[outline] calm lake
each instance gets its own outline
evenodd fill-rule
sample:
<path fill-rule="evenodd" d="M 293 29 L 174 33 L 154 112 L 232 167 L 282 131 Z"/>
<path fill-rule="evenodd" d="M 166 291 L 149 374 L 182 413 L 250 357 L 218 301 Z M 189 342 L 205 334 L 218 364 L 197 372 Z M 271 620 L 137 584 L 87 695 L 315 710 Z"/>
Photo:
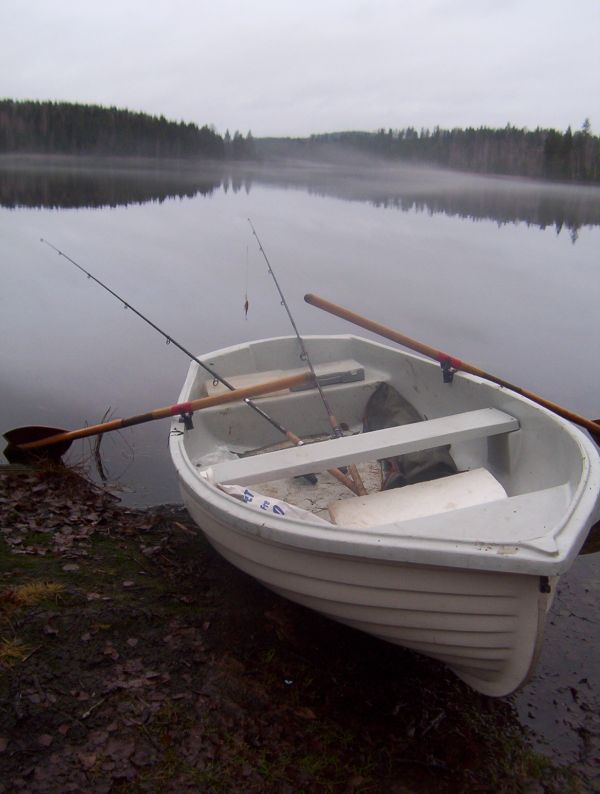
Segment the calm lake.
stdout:
<path fill-rule="evenodd" d="M 248 339 L 290 334 L 292 330 L 247 221 L 252 220 L 302 333 L 367 333 L 303 303 L 304 293 L 315 293 L 459 357 L 591 418 L 600 417 L 600 312 L 600 189 L 458 174 L 408 166 L 291 163 L 199 171 L 192 165 L 55 161 L 30 159 L 0 161 L 0 255 L 1 267 L 0 430 L 33 423 L 72 428 L 101 421 L 103 416 L 124 417 L 176 402 L 189 364 L 184 355 L 39 239 L 47 240 L 96 276 L 196 355 Z M 600 554 L 579 558 L 560 590 L 536 680 L 513 700 L 521 720 L 536 731 L 540 742 L 567 762 L 598 749 L 599 629 L 594 607 L 600 588 Z M 105 472 L 126 504 L 143 505 L 180 501 L 167 449 L 167 420 L 104 436 L 101 449 Z M 90 442 L 75 442 L 70 461 L 92 465 Z"/>

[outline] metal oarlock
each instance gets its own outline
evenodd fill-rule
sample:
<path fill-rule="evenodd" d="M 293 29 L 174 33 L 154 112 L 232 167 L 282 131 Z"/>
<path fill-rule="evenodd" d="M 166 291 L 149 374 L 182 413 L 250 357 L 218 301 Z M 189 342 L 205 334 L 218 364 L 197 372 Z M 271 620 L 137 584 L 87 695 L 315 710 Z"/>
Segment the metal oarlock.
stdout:
<path fill-rule="evenodd" d="M 457 370 L 451 363 L 449 359 L 445 359 L 440 362 L 441 370 L 442 368 L 443 380 L 444 383 L 452 383 L 454 375 L 457 371 Z"/>
<path fill-rule="evenodd" d="M 192 412 L 188 413 L 184 413 L 180 414 L 180 420 L 184 425 L 185 429 L 189 431 L 194 429 L 193 421 L 192 416 Z"/>

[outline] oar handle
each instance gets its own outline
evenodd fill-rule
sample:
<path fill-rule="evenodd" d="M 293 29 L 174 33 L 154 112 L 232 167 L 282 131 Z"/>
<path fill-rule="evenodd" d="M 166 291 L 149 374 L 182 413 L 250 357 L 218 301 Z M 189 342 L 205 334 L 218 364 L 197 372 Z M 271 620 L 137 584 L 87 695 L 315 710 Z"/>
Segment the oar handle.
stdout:
<path fill-rule="evenodd" d="M 495 383 L 516 392 L 525 397 L 539 404 L 560 416 L 581 426 L 588 430 L 597 442 L 600 442 L 600 423 L 579 415 L 566 408 L 459 359 L 451 355 L 416 340 L 380 323 L 376 322 L 314 294 L 307 294 L 304 298 L 307 303 L 350 322 L 376 334 L 422 354 L 439 362 L 443 367 L 450 367 L 455 370 L 460 370 Z"/>
<path fill-rule="evenodd" d="M 75 439 L 98 435 L 118 429 L 171 416 L 190 414 L 201 409 L 224 404 L 283 390 L 314 380 L 312 374 L 307 373 L 300 374 L 281 378 L 216 395 L 201 398 L 156 409 L 147 413 L 69 431 L 15 446 L 23 450 L 29 450 L 43 447 L 65 441 L 71 441 Z"/>

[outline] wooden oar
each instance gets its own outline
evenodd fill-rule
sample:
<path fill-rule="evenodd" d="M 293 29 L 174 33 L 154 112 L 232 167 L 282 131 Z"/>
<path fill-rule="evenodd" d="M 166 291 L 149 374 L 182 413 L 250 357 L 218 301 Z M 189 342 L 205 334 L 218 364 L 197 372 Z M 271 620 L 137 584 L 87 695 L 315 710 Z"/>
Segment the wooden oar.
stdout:
<path fill-rule="evenodd" d="M 313 375 L 309 372 L 226 392 L 222 394 L 160 408 L 144 414 L 99 424 L 71 431 L 40 426 L 29 426 L 16 428 L 3 435 L 9 443 L 3 452 L 9 462 L 16 463 L 26 462 L 38 455 L 58 462 L 75 439 L 98 435 L 115 430 L 167 417 L 180 415 L 185 417 L 194 412 L 207 407 L 223 404 L 286 389 L 300 384 L 313 382 Z M 354 493 L 359 493 L 354 482 L 338 469 L 330 469 L 329 473 Z M 285 434 L 294 445 L 303 445 L 301 438 L 288 430 Z"/>
<path fill-rule="evenodd" d="M 588 430 L 596 442 L 600 444 L 600 422 L 586 418 L 575 413 L 566 408 L 459 359 L 400 333 L 393 329 L 364 317 L 354 312 L 313 294 L 306 294 L 304 300 L 310 304 L 408 348 L 416 351 L 439 362 L 444 370 L 460 370 L 490 381 L 509 389 L 539 404 L 562 417 Z"/>
<path fill-rule="evenodd" d="M 245 398 L 282 390 L 304 383 L 313 382 L 311 373 L 302 373 L 215 395 L 156 409 L 146 413 L 127 418 L 123 418 L 70 431 L 34 426 L 17 428 L 4 434 L 5 439 L 10 442 L 3 453 L 10 462 L 21 460 L 33 451 L 58 445 L 61 453 L 52 456 L 56 458 L 64 454 L 73 440 L 101 434 L 134 425 L 179 415 L 185 417 L 196 411 L 209 407 L 245 399 Z"/>

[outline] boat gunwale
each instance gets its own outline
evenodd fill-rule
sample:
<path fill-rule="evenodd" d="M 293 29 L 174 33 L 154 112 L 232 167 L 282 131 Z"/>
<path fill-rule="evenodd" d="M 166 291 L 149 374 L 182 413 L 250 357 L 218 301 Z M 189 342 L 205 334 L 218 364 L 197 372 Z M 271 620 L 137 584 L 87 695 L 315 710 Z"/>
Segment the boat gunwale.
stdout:
<path fill-rule="evenodd" d="M 287 518 L 258 514 L 208 481 L 192 462 L 185 447 L 185 436 L 172 433 L 170 437 L 171 456 L 181 482 L 189 492 L 191 499 L 218 521 L 245 535 L 250 534 L 263 541 L 320 553 L 388 561 L 502 572 L 552 576 L 566 571 L 583 543 L 598 510 L 598 494 L 593 492 L 593 472 L 600 479 L 600 458 L 591 440 L 571 423 L 514 391 L 476 376 L 461 372 L 454 376 L 508 395 L 513 400 L 531 406 L 546 416 L 576 443 L 581 456 L 582 471 L 568 504 L 556 524 L 536 538 L 530 538 L 519 543 L 512 542 L 404 535 L 376 532 L 381 528 L 354 529 L 332 524 L 331 528 Z M 306 336 L 307 340 L 333 339 L 346 341 L 357 340 L 435 366 L 428 358 L 352 334 Z M 202 358 L 207 360 L 263 342 L 274 342 L 292 339 L 287 335 L 235 345 L 215 351 Z M 191 364 L 180 397 L 184 400 L 196 380 L 198 364 Z M 577 515 L 587 516 L 578 531 L 573 531 L 568 538 L 564 530 L 567 525 L 576 521 Z M 551 550 L 542 542 L 552 538 L 557 546 Z M 502 547 L 510 549 L 510 553 L 502 553 Z"/>

